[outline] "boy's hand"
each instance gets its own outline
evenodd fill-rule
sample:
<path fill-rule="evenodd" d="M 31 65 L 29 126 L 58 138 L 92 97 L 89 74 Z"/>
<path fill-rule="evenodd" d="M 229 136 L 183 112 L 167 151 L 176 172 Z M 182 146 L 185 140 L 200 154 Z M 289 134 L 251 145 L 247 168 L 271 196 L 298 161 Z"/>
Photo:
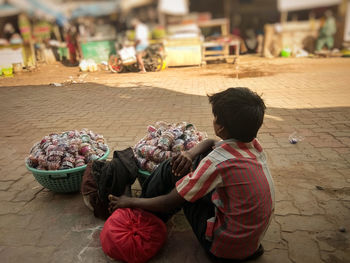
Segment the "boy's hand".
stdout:
<path fill-rule="evenodd" d="M 192 156 L 187 152 L 184 151 L 180 154 L 172 158 L 170 163 L 172 167 L 172 171 L 175 176 L 183 176 L 190 172 L 192 167 Z"/>
<path fill-rule="evenodd" d="M 108 209 L 110 213 L 112 213 L 118 208 L 126 208 L 131 207 L 131 203 L 132 199 L 133 198 L 129 197 L 123 195 L 119 197 L 117 197 L 113 195 L 109 195 L 108 198 L 110 202 L 109 203 L 109 209 Z"/>

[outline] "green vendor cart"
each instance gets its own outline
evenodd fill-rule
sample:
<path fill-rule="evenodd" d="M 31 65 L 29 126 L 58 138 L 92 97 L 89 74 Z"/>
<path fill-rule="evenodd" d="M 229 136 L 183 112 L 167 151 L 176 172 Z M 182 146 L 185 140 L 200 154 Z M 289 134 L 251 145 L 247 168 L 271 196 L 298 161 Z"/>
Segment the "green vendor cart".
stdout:
<path fill-rule="evenodd" d="M 81 39 L 80 44 L 82 55 L 84 59 L 93 59 L 96 63 L 100 63 L 103 61 L 108 61 L 110 55 L 112 54 L 116 54 L 115 43 L 115 39 L 97 38 L 90 38 L 88 39 L 82 40 Z"/>

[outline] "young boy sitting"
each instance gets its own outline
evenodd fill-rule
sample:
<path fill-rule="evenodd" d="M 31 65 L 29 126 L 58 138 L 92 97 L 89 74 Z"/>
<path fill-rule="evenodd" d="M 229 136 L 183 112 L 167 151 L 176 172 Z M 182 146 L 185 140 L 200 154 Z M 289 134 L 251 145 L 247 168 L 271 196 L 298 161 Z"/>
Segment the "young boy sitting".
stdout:
<path fill-rule="evenodd" d="M 265 107 L 263 100 L 255 93 L 246 88 L 230 88 L 222 92 L 217 93 L 209 97 L 214 117 L 213 124 L 215 134 L 223 140 L 217 142 L 208 139 L 188 151 L 182 153 L 171 160 L 163 162 L 150 176 L 143 185 L 143 192 L 141 198 L 134 198 L 123 196 L 118 197 L 110 196 L 110 210 L 113 211 L 118 208 L 140 208 L 154 212 L 164 220 L 168 219 L 176 209 L 183 208 L 186 217 L 203 248 L 213 257 L 217 259 L 249 260 L 254 259 L 263 254 L 263 249 L 260 243 L 269 225 L 274 209 L 274 191 L 273 182 L 266 161 L 266 156 L 256 138 L 257 133 L 263 122 Z M 201 156 L 210 151 L 203 159 Z M 197 168 L 191 170 L 192 165 Z"/>

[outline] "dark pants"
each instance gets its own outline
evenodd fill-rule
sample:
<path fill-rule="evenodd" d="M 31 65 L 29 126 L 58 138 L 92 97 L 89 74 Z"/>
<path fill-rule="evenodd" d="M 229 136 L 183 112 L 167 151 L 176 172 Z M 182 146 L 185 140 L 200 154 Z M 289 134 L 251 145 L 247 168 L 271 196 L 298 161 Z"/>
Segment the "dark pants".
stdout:
<path fill-rule="evenodd" d="M 177 212 L 182 209 L 197 238 L 205 250 L 210 253 L 211 242 L 205 238 L 207 219 L 215 216 L 215 210 L 214 205 L 211 201 L 211 197 L 212 193 L 210 193 L 195 202 L 185 202 L 183 205 L 168 213 L 156 213 L 156 215 L 166 222 L 169 219 Z M 168 160 L 159 165 L 159 166 L 145 181 L 142 186 L 142 193 L 141 197 L 146 198 L 150 198 L 167 194 L 173 190 L 176 183 L 182 177 L 172 175 L 170 161 Z M 197 167 L 200 161 L 207 154 L 205 154 L 198 157 L 194 162 L 193 169 Z"/>

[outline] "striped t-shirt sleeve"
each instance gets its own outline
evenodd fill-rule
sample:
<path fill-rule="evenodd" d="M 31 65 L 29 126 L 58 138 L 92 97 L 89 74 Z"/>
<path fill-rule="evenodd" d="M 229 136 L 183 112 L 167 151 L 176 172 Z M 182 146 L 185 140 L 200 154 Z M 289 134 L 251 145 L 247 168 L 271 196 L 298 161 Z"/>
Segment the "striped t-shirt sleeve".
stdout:
<path fill-rule="evenodd" d="M 215 164 L 208 158 L 204 158 L 200 163 L 196 170 L 194 172 L 187 175 L 181 179 L 176 183 L 176 188 L 178 193 L 186 200 L 190 202 L 194 202 L 202 197 L 211 191 L 220 184 L 222 183 L 222 180 L 217 169 Z"/>

